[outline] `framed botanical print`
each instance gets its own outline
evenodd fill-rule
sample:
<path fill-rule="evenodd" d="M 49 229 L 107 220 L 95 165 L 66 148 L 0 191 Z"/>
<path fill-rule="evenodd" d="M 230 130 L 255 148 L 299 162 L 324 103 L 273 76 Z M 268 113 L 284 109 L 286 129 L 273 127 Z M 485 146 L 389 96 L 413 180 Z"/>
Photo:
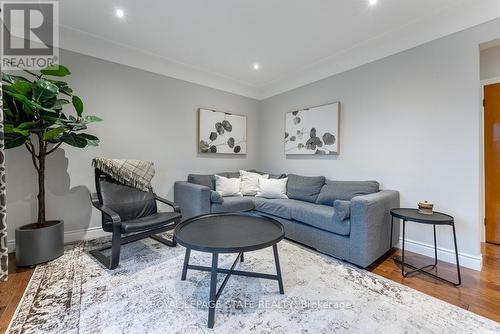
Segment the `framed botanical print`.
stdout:
<path fill-rule="evenodd" d="M 340 102 L 336 102 L 329 104 L 289 112 L 285 114 L 285 123 L 284 146 L 286 155 L 334 155 L 339 153 L 339 134 L 340 112 Z"/>
<path fill-rule="evenodd" d="M 233 114 L 225 112 L 199 108 L 199 136 L 198 149 L 199 153 L 237 154 L 242 155 L 246 154 L 247 150 L 247 135 L 246 116 Z"/>

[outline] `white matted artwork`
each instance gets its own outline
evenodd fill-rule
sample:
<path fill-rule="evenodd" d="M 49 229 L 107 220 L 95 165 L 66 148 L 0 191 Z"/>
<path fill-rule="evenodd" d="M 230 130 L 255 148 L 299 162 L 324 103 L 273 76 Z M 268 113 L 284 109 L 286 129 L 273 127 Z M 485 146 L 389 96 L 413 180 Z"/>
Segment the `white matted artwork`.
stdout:
<path fill-rule="evenodd" d="M 233 114 L 214 110 L 199 108 L 199 138 L 198 147 L 199 153 L 242 154 L 247 154 L 246 116 Z"/>
<path fill-rule="evenodd" d="M 285 125 L 284 146 L 286 155 L 333 155 L 339 153 L 339 132 L 340 110 L 340 102 L 336 102 L 330 104 L 289 112 L 285 114 Z"/>

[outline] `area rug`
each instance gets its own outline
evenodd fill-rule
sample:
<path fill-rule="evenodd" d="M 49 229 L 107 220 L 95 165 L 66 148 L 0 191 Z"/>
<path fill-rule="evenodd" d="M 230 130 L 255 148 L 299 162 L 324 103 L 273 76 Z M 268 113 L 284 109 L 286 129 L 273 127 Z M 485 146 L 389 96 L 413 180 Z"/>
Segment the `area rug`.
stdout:
<path fill-rule="evenodd" d="M 189 270 L 186 282 L 180 280 L 184 251 L 182 245 L 171 249 L 150 239 L 123 246 L 120 266 L 112 271 L 105 269 L 88 254 L 88 250 L 99 246 L 105 241 L 101 239 L 68 245 L 62 257 L 48 264 L 37 267 L 30 283 L 9 328 L 10 333 L 273 333 L 500 333 L 499 324 L 366 271 L 286 241 L 280 243 L 279 248 L 286 295 L 279 295 L 277 281 L 237 276 L 231 277 L 217 305 L 214 329 L 207 329 L 207 302 L 209 287 L 209 273 Z M 242 270 L 275 273 L 272 248 L 245 254 L 245 262 L 237 265 Z M 210 255 L 192 251 L 191 264 L 210 265 Z M 221 255 L 220 267 L 230 267 L 235 255 Z M 220 285 L 224 275 L 220 274 Z"/>

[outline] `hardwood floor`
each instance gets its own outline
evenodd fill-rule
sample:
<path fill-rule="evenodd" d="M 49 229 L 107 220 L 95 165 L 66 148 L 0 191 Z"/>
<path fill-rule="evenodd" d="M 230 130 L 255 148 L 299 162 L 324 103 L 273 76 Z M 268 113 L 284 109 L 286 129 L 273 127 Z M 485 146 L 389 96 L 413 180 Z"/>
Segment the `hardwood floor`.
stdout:
<path fill-rule="evenodd" d="M 462 286 L 456 287 L 420 273 L 404 278 L 401 275 L 400 267 L 391 257 L 400 255 L 400 250 L 394 250 L 368 268 L 368 270 L 442 300 L 494 320 L 500 322 L 500 245 L 482 244 L 483 260 L 483 270 L 479 272 L 465 268 L 461 268 L 462 274 Z M 15 267 L 15 256 L 10 253 L 9 264 L 9 281 L 0 283 L 0 333 L 4 333 L 12 317 L 28 283 L 33 273 L 33 269 Z M 447 263 L 438 263 L 437 272 L 452 280 L 456 280 L 455 266 Z M 432 259 L 407 251 L 407 262 L 418 265 L 432 263 Z"/>
<path fill-rule="evenodd" d="M 402 255 L 399 249 L 394 250 L 368 268 L 368 270 L 432 296 L 496 321 L 500 323 L 500 245 L 482 243 L 483 267 L 481 272 L 461 267 L 462 283 L 459 288 L 421 273 L 416 273 L 404 278 L 401 274 L 401 267 L 391 257 Z M 440 262 L 433 272 L 450 280 L 456 281 L 456 265 Z M 419 267 L 426 264 L 433 263 L 431 258 L 409 252 L 405 252 L 406 261 Z"/>
<path fill-rule="evenodd" d="M 34 270 L 30 268 L 18 268 L 15 264 L 15 254 L 9 254 L 9 276 L 7 282 L 0 282 L 0 333 L 5 333 L 10 321 L 14 314 L 19 303 L 30 280 Z"/>

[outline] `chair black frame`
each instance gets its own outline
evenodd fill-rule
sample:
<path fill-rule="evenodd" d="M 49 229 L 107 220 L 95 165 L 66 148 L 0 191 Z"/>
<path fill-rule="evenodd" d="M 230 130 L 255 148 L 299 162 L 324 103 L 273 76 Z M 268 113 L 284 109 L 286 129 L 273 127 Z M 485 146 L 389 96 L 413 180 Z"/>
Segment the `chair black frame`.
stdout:
<path fill-rule="evenodd" d="M 111 219 L 112 223 L 112 236 L 111 245 L 92 250 L 89 253 L 108 269 L 115 269 L 119 263 L 121 246 L 133 242 L 149 237 L 157 241 L 170 247 L 174 247 L 178 244 L 174 239 L 170 240 L 157 235 L 157 234 L 172 230 L 180 223 L 182 216 L 180 215 L 171 221 L 166 222 L 167 225 L 159 228 L 149 229 L 122 237 L 121 228 L 122 220 L 118 213 L 105 205 L 101 202 L 99 195 L 101 191 L 99 182 L 100 178 L 110 177 L 107 174 L 95 168 L 95 175 L 96 193 L 91 193 L 90 197 L 93 206 L 101 212 L 102 220 L 104 224 L 105 215 Z M 174 212 L 180 213 L 180 207 L 176 204 L 153 193 L 155 200 L 165 204 L 173 208 Z M 104 255 L 103 251 L 111 249 L 111 256 Z"/>

